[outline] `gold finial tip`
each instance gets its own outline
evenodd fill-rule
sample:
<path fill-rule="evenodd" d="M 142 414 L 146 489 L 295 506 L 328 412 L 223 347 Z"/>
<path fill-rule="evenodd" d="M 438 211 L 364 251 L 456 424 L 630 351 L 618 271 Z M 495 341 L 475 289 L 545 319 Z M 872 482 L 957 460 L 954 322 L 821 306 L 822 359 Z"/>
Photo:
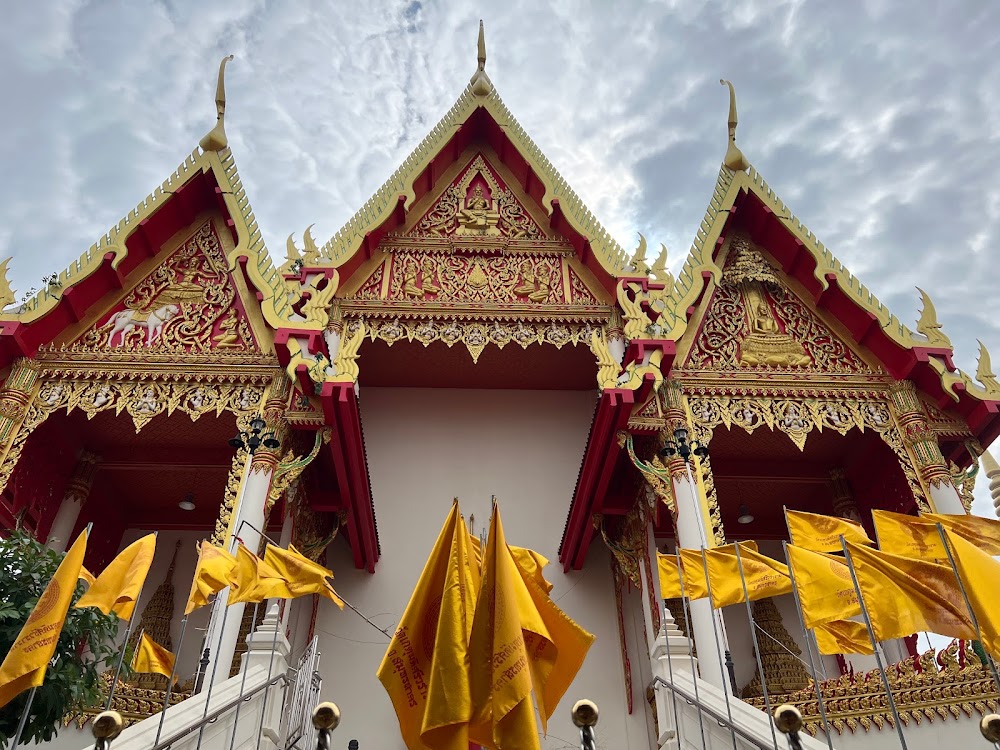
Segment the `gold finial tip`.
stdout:
<path fill-rule="evenodd" d="M 121 714 L 116 711 L 110 710 L 98 714 L 93 721 L 92 730 L 93 735 L 96 739 L 113 740 L 121 733 L 123 726 L 123 720 Z"/>
<path fill-rule="evenodd" d="M 593 702 L 587 699 L 583 699 L 576 702 L 572 708 L 572 720 L 576 727 L 594 726 L 597 724 L 599 716 L 598 706 Z"/>
<path fill-rule="evenodd" d="M 312 723 L 315 729 L 320 729 L 333 730 L 338 727 L 341 716 L 341 712 L 337 705 L 331 702 L 322 702 L 316 706 L 312 714 Z"/>
<path fill-rule="evenodd" d="M 980 730 L 984 738 L 993 743 L 1000 742 L 1000 715 L 996 714 L 988 714 L 981 719 L 980 726 Z"/>
<path fill-rule="evenodd" d="M 729 140 L 727 151 L 724 158 L 724 166 L 733 171 L 744 171 L 751 166 L 735 143 L 735 135 L 738 122 L 735 89 L 730 80 L 720 79 L 720 84 L 728 86 L 729 90 L 728 140 Z"/>
<path fill-rule="evenodd" d="M 477 69 L 470 82 L 471 89 L 473 94 L 478 97 L 485 97 L 490 95 L 494 88 L 485 72 L 486 54 L 484 25 L 481 19 L 480 24 L 477 49 Z"/>
<path fill-rule="evenodd" d="M 479 32 L 477 48 L 477 52 L 478 70 L 485 70 L 486 54 L 484 23 L 481 19 L 479 25 Z"/>
<path fill-rule="evenodd" d="M 774 712 L 774 722 L 777 729 L 784 734 L 788 734 L 800 731 L 803 724 L 801 713 L 798 708 L 790 704 L 784 704 L 777 707 Z"/>

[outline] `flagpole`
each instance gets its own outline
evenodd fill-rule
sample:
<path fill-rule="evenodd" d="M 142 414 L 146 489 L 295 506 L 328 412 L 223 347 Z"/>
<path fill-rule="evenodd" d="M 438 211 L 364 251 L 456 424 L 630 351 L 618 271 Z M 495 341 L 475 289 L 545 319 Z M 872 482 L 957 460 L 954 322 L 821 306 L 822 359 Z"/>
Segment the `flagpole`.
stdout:
<path fill-rule="evenodd" d="M 756 629 L 756 625 L 754 620 L 740 554 L 739 544 L 737 540 L 734 546 L 743 593 L 751 632 L 754 651 L 759 672 L 765 705 L 765 710 L 768 716 L 772 715 L 771 706 L 764 669 L 760 652 Z M 777 750 L 777 740 L 774 722 L 769 722 L 774 745 Z M 707 561 L 706 557 L 706 580 L 707 578 Z"/>
<path fill-rule="evenodd" d="M 700 699 L 698 687 L 698 672 L 695 664 L 693 628 L 690 611 L 688 598 L 685 593 L 684 577 L 679 547 L 676 552 L 678 574 L 680 585 L 682 607 L 685 615 L 687 633 L 689 641 L 689 655 L 695 699 L 698 704 L 695 708 L 698 718 L 702 744 L 702 748 L 707 748 L 703 719 L 700 707 Z"/>
<path fill-rule="evenodd" d="M 792 583 L 792 592 L 796 608 L 797 615 L 803 632 L 808 660 L 814 683 L 814 686 L 818 701 L 818 705 L 829 750 L 834 750 L 825 708 L 825 703 L 822 693 L 813 656 L 808 629 L 806 628 L 794 572 L 787 550 L 788 543 L 782 540 L 783 553 L 788 564 L 789 575 Z"/>
<path fill-rule="evenodd" d="M 238 726 L 238 721 L 241 707 L 243 700 L 238 700 L 235 711 L 233 732 L 230 744 L 230 750 L 234 748 Z M 242 698 L 244 692 L 248 669 L 243 664 L 239 697 Z M 251 623 L 251 631 L 256 628 L 257 616 L 259 610 L 260 602 L 256 602 L 253 613 Z M 270 678 L 269 674 L 268 682 Z"/>
<path fill-rule="evenodd" d="M 178 666 L 179 660 L 183 645 L 189 615 L 185 614 L 181 622 L 181 629 L 179 641 L 172 668 L 171 674 L 168 680 L 168 685 L 156 735 L 153 744 L 154 747 L 158 744 L 164 724 L 166 710 L 169 706 L 169 702 Z"/>
<path fill-rule="evenodd" d="M 713 633 L 720 665 L 720 671 L 726 707 L 734 749 L 736 750 L 736 739 L 731 708 L 729 691 L 725 689 L 727 675 L 725 669 L 720 639 L 717 626 L 716 617 L 717 611 L 714 605 L 707 564 L 707 554 L 704 546 L 702 544 L 701 553 L 706 585 L 713 623 Z M 735 688 L 735 684 L 730 687 Z"/>
<path fill-rule="evenodd" d="M 904 736 L 897 708 L 891 689 L 886 671 L 880 654 L 868 610 L 863 596 L 850 553 L 848 549 L 846 540 L 842 534 L 840 538 L 842 547 L 855 590 L 866 627 L 886 693 L 889 706 L 893 716 L 896 730 L 902 750 L 908 750 Z"/>
<path fill-rule="evenodd" d="M 976 631 L 978 640 L 982 644 L 983 640 L 979 622 L 967 593 L 964 583 L 960 575 L 946 534 L 942 524 L 938 522 L 936 526 L 948 559 L 965 602 L 973 625 Z M 987 661 L 995 683 L 1000 691 L 1000 679 L 992 656 L 986 651 Z"/>
<path fill-rule="evenodd" d="M 277 619 L 272 645 L 272 649 L 268 667 L 267 683 L 270 683 L 272 675 L 274 663 L 274 653 L 276 649 L 278 637 L 282 627 L 280 614 Z M 260 746 L 263 734 L 263 728 L 266 712 L 268 700 L 272 689 L 268 688 L 265 692 L 262 703 L 257 743 L 256 748 L 260 750 Z"/>
<path fill-rule="evenodd" d="M 27 700 L 17 727 L 10 750 L 14 750 L 18 747 L 21 735 L 26 725 L 30 710 L 32 704 L 37 690 L 37 686 L 31 688 L 28 694 Z"/>
<path fill-rule="evenodd" d="M 111 710 L 113 699 L 118 681 L 122 670 L 125 653 L 136 621 L 136 614 L 135 609 L 140 601 L 148 575 L 147 569 L 147 575 L 143 580 L 136 597 L 126 630 L 121 652 L 119 656 L 113 681 L 112 681 L 105 710 Z M 155 551 L 155 542 L 158 536 L 158 531 L 153 531 Z"/>

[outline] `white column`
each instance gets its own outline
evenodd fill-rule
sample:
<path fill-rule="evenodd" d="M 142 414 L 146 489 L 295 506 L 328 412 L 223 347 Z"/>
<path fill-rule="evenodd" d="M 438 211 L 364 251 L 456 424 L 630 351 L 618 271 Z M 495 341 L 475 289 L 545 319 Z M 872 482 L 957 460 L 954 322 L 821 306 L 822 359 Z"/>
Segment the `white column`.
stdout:
<path fill-rule="evenodd" d="M 951 482 L 941 481 L 936 485 L 932 482 L 928 483 L 931 503 L 936 513 L 962 515 L 966 515 L 966 511 L 956 488 Z"/>
<path fill-rule="evenodd" d="M 264 529 L 265 505 L 275 463 L 249 457 L 241 495 L 237 502 L 233 533 L 240 538 L 248 549 L 256 553 L 261 539 L 258 529 Z M 242 602 L 227 607 L 229 588 L 219 594 L 208 633 L 209 639 L 210 659 L 205 680 L 206 685 L 212 677 L 213 668 L 215 672 L 213 684 L 217 684 L 227 679 L 236 648 L 245 606 Z M 235 539 L 231 548 L 235 550 Z M 216 661 L 220 665 L 215 668 Z"/>
<path fill-rule="evenodd" d="M 46 546 L 57 552 L 64 552 L 68 545 L 83 505 L 88 498 L 99 460 L 99 456 L 84 450 L 79 458 L 49 532 Z"/>
<path fill-rule="evenodd" d="M 722 631 L 708 597 L 689 602 L 690 614 L 689 633 L 694 639 L 697 649 L 700 677 L 723 690 L 729 691 L 729 687 L 722 678 L 723 666 L 719 658 L 719 650 L 725 650 L 725 643 L 718 647 L 716 637 L 723 641 Z M 698 488 L 691 480 L 690 475 L 673 478 L 673 486 L 677 507 L 677 519 L 678 547 L 699 550 L 703 547 L 710 547 L 705 528 Z"/>

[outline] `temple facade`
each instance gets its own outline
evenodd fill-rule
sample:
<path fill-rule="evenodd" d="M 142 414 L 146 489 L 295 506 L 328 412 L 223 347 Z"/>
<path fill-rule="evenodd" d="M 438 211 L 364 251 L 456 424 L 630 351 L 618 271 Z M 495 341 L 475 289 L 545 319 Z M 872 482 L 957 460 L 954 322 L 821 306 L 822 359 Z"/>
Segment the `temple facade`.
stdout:
<path fill-rule="evenodd" d="M 578 744 L 568 706 L 585 696 L 600 705 L 599 745 L 637 750 L 729 745 L 714 721 L 699 739 L 698 711 L 655 682 L 668 677 L 769 747 L 772 740 L 763 700 L 795 703 L 805 715 L 809 750 L 828 746 L 805 658 L 807 644 L 790 595 L 754 603 L 762 674 L 744 608 L 661 599 L 654 552 L 754 540 L 763 554 L 783 560 L 784 508 L 850 518 L 871 528 L 871 511 L 967 513 L 981 457 L 1000 475 L 984 450 L 1000 431 L 1000 388 L 984 346 L 975 376 L 959 371 L 928 294 L 915 328 L 902 323 L 796 218 L 736 146 L 736 99 L 730 85 L 729 142 L 706 213 L 680 271 L 670 272 L 665 249 L 624 251 L 595 218 L 508 111 L 486 73 L 482 36 L 477 70 L 455 104 L 370 200 L 324 245 L 306 229 L 277 266 L 264 243 L 225 135 L 224 60 L 219 73 L 216 125 L 164 183 L 38 294 L 17 305 L 7 283 L 0 323 L 0 516 L 7 528 L 19 523 L 59 551 L 89 522 L 95 526 L 85 565 L 96 572 L 141 534 L 159 531 L 154 567 L 138 606 L 144 630 L 176 652 L 197 540 L 290 543 L 335 571 L 335 587 L 358 613 L 313 596 L 268 606 L 208 606 L 192 614 L 179 654 L 178 705 L 197 700 L 211 682 L 223 696 L 258 632 L 272 633 L 286 667 L 308 656 L 322 680 L 322 695 L 344 711 L 336 743 L 356 739 L 361 748 L 404 748 L 391 703 L 374 675 L 454 497 L 459 499 L 474 536 L 485 533 L 494 499 L 502 510 L 508 541 L 545 555 L 553 601 L 597 639 L 542 744 L 552 750 Z M 977 721 L 1000 697 L 968 642 L 935 649 L 915 637 L 882 645 L 908 743 L 926 749 L 955 736 L 979 743 Z M 896 746 L 891 714 L 872 657 L 826 656 L 816 667 L 826 695 L 831 748 Z M 118 707 L 135 730 L 156 721 L 167 680 L 147 674 L 123 686 Z M 87 714 L 71 717 L 55 743 L 81 749 L 90 739 Z M 284 708 L 266 742 L 285 747 L 293 692 L 286 689 L 273 704 Z"/>

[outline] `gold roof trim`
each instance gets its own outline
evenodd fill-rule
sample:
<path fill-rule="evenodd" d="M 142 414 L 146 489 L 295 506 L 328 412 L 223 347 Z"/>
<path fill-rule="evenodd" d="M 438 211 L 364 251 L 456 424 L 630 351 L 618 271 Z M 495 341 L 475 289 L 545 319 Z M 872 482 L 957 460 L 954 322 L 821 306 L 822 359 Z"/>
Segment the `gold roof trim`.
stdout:
<path fill-rule="evenodd" d="M 601 224 L 537 146 L 505 105 L 483 69 L 478 71 L 451 108 L 389 178 L 361 208 L 321 249 L 322 256 L 337 266 L 342 265 L 357 252 L 366 234 L 383 222 L 396 206 L 399 195 L 405 196 L 407 209 L 416 201 L 412 183 L 466 120 L 481 106 L 487 110 L 521 153 L 546 188 L 541 204 L 551 214 L 553 200 L 558 199 L 563 213 L 577 231 L 589 239 L 594 253 L 609 274 L 616 275 L 624 268 L 628 259 L 626 253 Z M 484 84 L 489 84 L 490 91 L 486 96 L 480 93 Z"/>

